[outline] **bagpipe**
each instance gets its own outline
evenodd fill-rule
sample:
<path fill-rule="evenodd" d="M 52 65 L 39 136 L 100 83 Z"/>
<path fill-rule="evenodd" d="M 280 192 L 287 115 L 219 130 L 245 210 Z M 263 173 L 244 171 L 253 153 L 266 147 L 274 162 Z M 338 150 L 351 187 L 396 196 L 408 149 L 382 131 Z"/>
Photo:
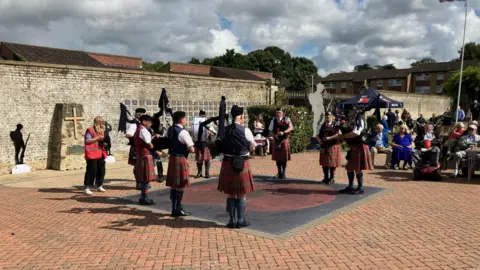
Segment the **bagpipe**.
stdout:
<path fill-rule="evenodd" d="M 163 88 L 158 103 L 159 111 L 152 116 L 153 119 L 151 128 L 152 132 L 152 139 L 153 151 L 161 151 L 165 149 L 170 149 L 170 143 L 167 132 L 171 125 L 166 115 L 168 114 L 173 118 L 173 111 L 169 105 L 169 101 L 166 90 L 167 89 Z M 160 120 L 161 117 L 165 124 L 163 124 Z"/>
<path fill-rule="evenodd" d="M 225 100 L 227 99 L 222 95 L 219 107 L 219 112 L 218 116 L 209 118 L 209 119 L 201 123 L 200 122 L 198 133 L 198 138 L 202 138 L 203 133 L 206 126 L 213 122 L 217 122 L 218 131 L 214 140 L 210 140 L 207 145 L 201 143 L 200 147 L 208 147 L 212 158 L 214 158 L 223 152 L 223 139 L 225 135 L 225 123 L 229 124 L 228 123 L 229 116 L 226 112 L 226 104 Z"/>

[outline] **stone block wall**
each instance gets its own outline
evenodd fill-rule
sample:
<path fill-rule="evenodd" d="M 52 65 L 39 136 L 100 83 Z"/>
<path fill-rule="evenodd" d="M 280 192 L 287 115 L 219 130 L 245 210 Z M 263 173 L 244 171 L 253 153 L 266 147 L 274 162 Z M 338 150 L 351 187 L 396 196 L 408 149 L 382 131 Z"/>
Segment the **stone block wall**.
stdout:
<path fill-rule="evenodd" d="M 18 123 L 22 123 L 24 127 L 22 131 L 25 140 L 29 133 L 31 134 L 24 161 L 35 168 L 47 168 L 49 138 L 54 115 L 55 103 L 75 103 L 83 105 L 83 115 L 86 119 L 80 123 L 85 127 L 92 125 L 94 116 L 101 115 L 112 125 L 112 153 L 122 155 L 128 150 L 124 136 L 117 132 L 120 109 L 119 102 L 125 103 L 132 113 L 136 107 L 145 107 L 150 114 L 159 110 L 157 106 L 162 87 L 166 87 L 172 110 L 186 110 L 189 118 L 197 114 L 201 108 L 211 115 L 217 114 L 221 95 L 226 95 L 228 108 L 234 104 L 246 106 L 266 104 L 270 93 L 264 82 L 236 80 L 218 78 L 114 69 L 80 67 L 9 61 L 0 61 L 0 86 L 2 97 L 0 101 L 0 114 L 4 117 L 0 123 L 0 146 L 3 150 L 0 160 L 0 173 L 7 173 L 14 164 L 14 148 L 9 136 L 10 131 L 13 131 Z"/>

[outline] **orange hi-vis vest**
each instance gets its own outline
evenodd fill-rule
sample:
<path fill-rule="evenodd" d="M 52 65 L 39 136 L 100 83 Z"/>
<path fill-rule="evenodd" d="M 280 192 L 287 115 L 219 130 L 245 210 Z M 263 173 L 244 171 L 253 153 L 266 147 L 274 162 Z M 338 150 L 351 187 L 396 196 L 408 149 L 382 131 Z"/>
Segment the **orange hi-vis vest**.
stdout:
<path fill-rule="evenodd" d="M 88 128 L 84 138 L 85 144 L 85 159 L 90 160 L 105 158 L 107 157 L 107 153 L 104 148 L 104 147 L 100 146 L 99 142 L 98 141 L 89 143 L 87 143 L 87 133 L 91 134 L 92 138 L 96 138 L 96 133 L 93 127 L 93 126 Z M 104 135 L 102 134 L 98 134 L 102 136 Z"/>

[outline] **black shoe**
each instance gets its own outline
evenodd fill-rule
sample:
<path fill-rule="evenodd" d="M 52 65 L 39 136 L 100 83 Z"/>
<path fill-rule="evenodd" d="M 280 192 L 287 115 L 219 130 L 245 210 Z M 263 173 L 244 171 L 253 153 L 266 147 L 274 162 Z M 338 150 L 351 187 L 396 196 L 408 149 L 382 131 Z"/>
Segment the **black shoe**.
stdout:
<path fill-rule="evenodd" d="M 139 204 L 142 205 L 154 205 L 156 204 L 155 201 L 151 200 L 153 199 L 147 198 L 145 199 L 141 198 L 143 199 L 139 199 Z"/>
<path fill-rule="evenodd" d="M 286 179 L 286 175 L 287 174 L 283 173 L 279 176 L 279 179 Z"/>
<path fill-rule="evenodd" d="M 155 180 L 159 183 L 163 183 L 165 180 L 163 175 L 161 176 L 157 176 L 157 180 Z"/>
<path fill-rule="evenodd" d="M 329 185 L 331 185 L 335 183 L 335 179 L 334 178 L 330 178 L 326 184 Z"/>
<path fill-rule="evenodd" d="M 321 183 L 326 184 L 328 185 L 329 179 L 325 178 L 321 181 Z"/>
<path fill-rule="evenodd" d="M 226 227 L 231 229 L 236 228 L 236 223 L 234 222 L 229 222 L 226 226 Z"/>
<path fill-rule="evenodd" d="M 139 182 L 136 182 L 136 190 L 141 190 L 141 187 Z"/>
<path fill-rule="evenodd" d="M 199 178 L 203 177 L 202 173 L 198 173 L 195 177 L 195 178 Z"/>
<path fill-rule="evenodd" d="M 353 189 L 349 194 L 354 195 L 364 194 L 364 189 L 362 188 L 355 188 L 357 189 Z"/>
<path fill-rule="evenodd" d="M 172 216 L 177 217 L 185 216 L 189 216 L 192 214 L 189 212 L 187 212 L 183 210 L 183 208 L 179 207 L 181 208 L 179 208 L 172 212 Z"/>
<path fill-rule="evenodd" d="M 209 179 L 210 177 L 209 173 L 208 175 L 207 173 L 204 178 Z"/>
<path fill-rule="evenodd" d="M 242 228 L 247 227 L 251 224 L 247 221 L 245 219 L 244 222 L 240 223 L 238 223 L 236 224 L 236 228 Z"/>
<path fill-rule="evenodd" d="M 348 187 L 344 189 L 338 191 L 339 194 L 349 194 L 355 189 L 352 187 Z"/>

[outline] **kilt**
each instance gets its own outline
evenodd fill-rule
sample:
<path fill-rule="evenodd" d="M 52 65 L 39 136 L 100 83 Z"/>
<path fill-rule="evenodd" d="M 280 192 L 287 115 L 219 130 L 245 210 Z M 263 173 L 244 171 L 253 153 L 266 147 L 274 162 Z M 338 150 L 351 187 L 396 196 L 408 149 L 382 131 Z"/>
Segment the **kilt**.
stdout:
<path fill-rule="evenodd" d="M 187 160 L 185 157 L 179 157 L 171 155 L 170 154 L 169 159 L 167 174 L 166 179 L 166 185 L 174 189 L 177 188 L 181 188 L 188 187 L 190 183 L 189 182 L 189 172 Z"/>
<path fill-rule="evenodd" d="M 129 154 L 128 159 L 128 164 L 131 165 L 135 166 L 136 164 L 136 155 L 135 146 L 131 145 L 133 146 L 130 146 Z"/>
<path fill-rule="evenodd" d="M 247 194 L 254 191 L 253 176 L 250 167 L 249 160 L 245 160 L 244 169 L 241 173 L 237 173 L 232 170 L 232 166 L 231 161 L 227 160 L 223 160 L 222 162 L 218 185 L 218 190 L 226 194 L 236 195 L 240 195 Z"/>
<path fill-rule="evenodd" d="M 135 178 L 137 182 L 142 182 L 147 183 L 156 179 L 155 166 L 154 168 L 153 157 L 150 155 L 137 155 L 136 157 L 135 174 Z"/>
<path fill-rule="evenodd" d="M 212 157 L 210 153 L 210 149 L 208 147 L 200 148 L 196 147 L 195 150 L 195 159 L 197 163 L 207 162 L 212 160 Z"/>
<path fill-rule="evenodd" d="M 327 148 L 325 153 L 320 152 L 320 156 L 319 163 L 321 166 L 330 167 L 340 167 L 342 163 L 341 156 L 341 151 L 339 143 L 334 145 Z"/>
<path fill-rule="evenodd" d="M 351 146 L 351 153 L 350 158 L 347 162 L 346 166 L 345 167 L 347 171 L 356 171 L 356 172 L 364 170 L 372 170 L 373 168 L 373 164 L 371 158 L 370 149 L 369 151 L 368 145 L 362 144 L 361 144 L 357 146 Z"/>
<path fill-rule="evenodd" d="M 290 140 L 286 139 L 280 142 L 276 140 L 274 140 L 272 152 L 272 160 L 283 162 L 287 162 L 287 161 L 291 160 L 291 156 L 290 149 L 289 141 Z M 278 144 L 281 144 L 281 148 L 277 149 Z"/>

